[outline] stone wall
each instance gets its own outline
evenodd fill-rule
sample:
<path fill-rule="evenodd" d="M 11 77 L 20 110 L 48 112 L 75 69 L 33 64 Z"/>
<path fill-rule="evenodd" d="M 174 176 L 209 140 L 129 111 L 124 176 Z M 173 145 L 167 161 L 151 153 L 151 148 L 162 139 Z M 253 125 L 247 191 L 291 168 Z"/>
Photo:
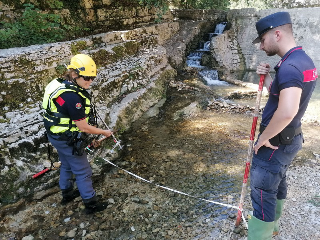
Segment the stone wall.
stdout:
<path fill-rule="evenodd" d="M 156 8 L 148 8 L 140 6 L 137 1 L 130 1 L 120 0 L 104 0 L 100 1 L 86 0 L 60 0 L 55 2 L 61 2 L 63 3 L 62 7 L 52 4 L 56 1 L 47 1 L 34 0 L 30 1 L 14 0 L 0 0 L 0 21 L 13 21 L 22 14 L 24 8 L 23 3 L 30 2 L 45 13 L 54 13 L 62 16 L 65 24 L 82 28 L 88 28 L 87 34 L 95 34 L 115 30 L 127 30 L 155 23 L 155 21 L 159 20 L 158 11 Z M 172 20 L 172 16 L 170 10 L 168 12 L 162 15 L 162 20 L 167 21 Z"/>
<path fill-rule="evenodd" d="M 227 12 L 219 10 L 173 10 L 172 13 L 173 17 L 179 21 L 180 25 L 180 29 L 178 33 L 166 43 L 166 48 L 168 49 L 167 54 L 170 64 L 176 69 L 182 69 L 187 66 L 185 64 L 186 57 L 190 52 L 196 50 L 199 46 L 199 44 L 209 32 L 214 32 L 216 24 L 227 21 Z"/>
<path fill-rule="evenodd" d="M 278 56 L 268 57 L 263 51 L 259 50 L 259 44 L 253 45 L 252 41 L 256 38 L 257 34 L 255 27 L 255 23 L 261 18 L 275 12 L 282 11 L 288 11 L 292 18 L 294 34 L 297 44 L 303 46 L 303 48 L 313 60 L 317 68 L 320 69 L 320 57 L 317 52 L 320 48 L 319 25 L 320 21 L 319 8 L 302 8 L 300 9 L 273 9 L 258 11 L 254 9 L 250 9 L 232 10 L 228 12 L 228 21 L 231 25 L 230 29 L 224 32 L 225 33 L 212 39 L 212 53 L 215 58 L 219 62 L 220 66 L 231 73 L 232 77 L 241 79 L 242 81 L 244 76 L 246 81 L 253 81 L 253 78 L 257 76 L 253 73 L 260 62 L 268 62 L 271 66 L 275 66 L 280 59 Z M 242 72 L 248 72 L 243 76 Z"/>
<path fill-rule="evenodd" d="M 44 163 L 48 162 L 47 147 L 42 120 L 41 102 L 45 87 L 52 79 L 61 75 L 72 56 L 78 53 L 85 53 L 92 56 L 98 67 L 98 74 L 96 79 L 93 83 L 91 89 L 99 114 L 111 128 L 115 128 L 121 131 L 126 129 L 147 110 L 165 96 L 167 83 L 175 77 L 177 71 L 172 67 L 183 66 L 186 54 L 193 41 L 215 22 L 208 21 L 178 21 L 147 26 L 124 31 L 114 31 L 95 35 L 71 41 L 25 47 L 0 50 L 0 64 L 1 68 L 0 79 L 1 88 L 0 105 L 2 112 L 0 116 L 0 206 L 26 196 L 32 196 L 35 191 L 37 199 L 46 194 L 46 189 L 57 185 L 58 171 L 49 172 L 39 179 L 34 180 L 30 177 L 44 168 Z M 55 154 L 52 160 L 57 161 Z M 93 172 L 100 168 L 96 167 Z"/>
<path fill-rule="evenodd" d="M 98 75 L 92 86 L 92 92 L 100 115 L 106 121 L 110 128 L 115 128 L 123 130 L 129 127 L 131 122 L 140 117 L 143 112 L 163 98 L 167 82 L 175 76 L 175 70 L 168 64 L 165 47 L 161 46 L 179 30 L 179 23 L 164 23 L 132 30 L 104 33 L 72 41 L 18 48 L 0 50 L 1 83 L 1 91 L 0 106 L 2 111 L 0 118 L 0 194 L 2 203 L 20 195 L 24 195 L 33 191 L 32 187 L 38 187 L 36 181 L 30 182 L 32 175 L 43 169 L 43 161 L 47 159 L 47 148 L 41 114 L 41 101 L 45 87 L 52 79 L 61 75 L 72 56 L 78 53 L 85 53 L 91 55 L 97 64 L 98 68 Z"/>

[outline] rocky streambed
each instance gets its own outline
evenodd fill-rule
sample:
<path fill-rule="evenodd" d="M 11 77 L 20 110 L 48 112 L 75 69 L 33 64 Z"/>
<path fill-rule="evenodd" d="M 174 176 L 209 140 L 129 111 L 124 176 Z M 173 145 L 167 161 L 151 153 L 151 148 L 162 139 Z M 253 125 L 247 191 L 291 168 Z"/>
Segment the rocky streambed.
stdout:
<path fill-rule="evenodd" d="M 21 239 L 25 240 L 40 239 L 185 239 L 246 239 L 246 229 L 242 226 L 236 230 L 234 226 L 237 210 L 227 206 L 238 206 L 246 158 L 254 104 L 254 96 L 253 89 L 231 85 L 220 87 L 216 86 L 210 87 L 205 85 L 195 76 L 185 76 L 171 82 L 165 98 L 132 125 L 131 129 L 123 134 L 122 138 L 125 148 L 117 160 L 113 161 L 119 168 L 106 164 L 102 167 L 103 158 L 108 158 L 103 151 L 99 151 L 92 162 L 92 167 L 101 169 L 94 177 L 94 186 L 100 199 L 108 202 L 108 209 L 94 215 L 85 215 L 80 197 L 65 206 L 60 205 L 61 197 L 57 186 L 47 191 L 43 196 L 28 200 L 21 199 L 18 203 L 1 208 L 0 239 Z M 320 173 L 320 160 L 319 133 L 320 127 L 318 121 L 306 121 L 303 126 L 305 137 L 305 145 L 288 172 L 289 196 L 284 212 L 284 218 L 281 222 L 282 230 L 276 239 L 320 239 L 320 226 L 318 218 L 320 211 Z M 250 199 L 246 196 L 244 216 L 251 208 Z M 143 181 L 125 172 L 129 171 L 147 180 Z M 159 187 L 159 185 L 180 191 L 186 195 Z M 204 199 L 229 205 L 224 206 L 203 200 Z M 233 98 L 249 100 L 243 104 Z"/>

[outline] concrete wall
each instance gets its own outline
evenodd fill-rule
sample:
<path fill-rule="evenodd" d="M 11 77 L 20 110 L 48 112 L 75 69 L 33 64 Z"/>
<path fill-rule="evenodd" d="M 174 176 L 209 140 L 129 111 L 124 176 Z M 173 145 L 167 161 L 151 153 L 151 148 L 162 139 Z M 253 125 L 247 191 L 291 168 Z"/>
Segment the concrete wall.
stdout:
<path fill-rule="evenodd" d="M 222 67 L 233 73 L 233 77 L 238 77 L 242 74 L 236 74 L 237 71 L 255 71 L 256 67 L 259 62 L 268 62 L 271 66 L 275 66 L 280 59 L 278 56 L 270 57 L 266 56 L 265 52 L 259 50 L 259 44 L 252 45 L 252 41 L 258 36 L 255 27 L 255 23 L 261 18 L 275 12 L 282 11 L 288 11 L 292 18 L 294 34 L 297 44 L 302 46 L 307 53 L 313 60 L 317 68 L 320 69 L 320 56 L 317 51 L 320 49 L 320 34 L 319 22 L 320 24 L 319 8 L 302 8 L 300 9 L 274 9 L 258 11 L 254 9 L 249 9 L 233 10 L 228 12 L 228 20 L 231 25 L 230 29 L 223 34 L 214 38 L 212 44 L 212 53 Z M 249 81 L 253 81 L 255 74 L 246 74 L 244 77 Z"/>

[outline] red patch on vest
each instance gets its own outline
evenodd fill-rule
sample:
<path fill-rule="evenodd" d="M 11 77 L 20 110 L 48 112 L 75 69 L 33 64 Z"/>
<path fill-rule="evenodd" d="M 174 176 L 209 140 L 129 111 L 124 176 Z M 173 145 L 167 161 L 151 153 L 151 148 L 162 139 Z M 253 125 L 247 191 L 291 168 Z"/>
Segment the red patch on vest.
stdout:
<path fill-rule="evenodd" d="M 61 106 L 66 102 L 59 96 L 56 100 L 57 103 Z"/>
<path fill-rule="evenodd" d="M 75 105 L 77 109 L 80 109 L 82 106 L 82 104 L 80 103 L 78 103 Z"/>

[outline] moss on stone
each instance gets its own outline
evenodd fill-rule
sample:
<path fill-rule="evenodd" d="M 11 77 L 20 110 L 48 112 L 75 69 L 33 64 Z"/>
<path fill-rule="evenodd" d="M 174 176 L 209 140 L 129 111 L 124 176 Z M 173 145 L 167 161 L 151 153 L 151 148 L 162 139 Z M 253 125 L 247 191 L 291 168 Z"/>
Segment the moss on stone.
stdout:
<path fill-rule="evenodd" d="M 119 45 L 114 47 L 113 46 L 112 50 L 115 54 L 116 59 L 120 59 L 124 57 L 126 55 L 126 51 L 124 50 L 126 50 L 124 46 Z"/>
<path fill-rule="evenodd" d="M 1 177 L 2 187 L 1 192 L 7 194 L 0 194 L 1 196 L 0 201 L 6 204 L 14 202 L 15 196 L 16 191 L 17 193 L 18 187 L 15 183 L 19 177 L 19 172 L 16 167 L 11 167 L 8 171 L 5 176 Z"/>
<path fill-rule="evenodd" d="M 102 37 L 93 37 L 92 39 L 94 47 L 95 46 L 99 46 L 105 42 L 102 40 Z"/>
<path fill-rule="evenodd" d="M 19 68 L 26 70 L 24 71 L 29 72 L 33 71 L 33 69 L 36 65 L 36 63 L 30 60 L 29 60 L 24 56 L 20 57 L 16 60 L 17 65 L 21 67 Z"/>
<path fill-rule="evenodd" d="M 124 44 L 125 50 L 126 48 L 126 52 L 128 55 L 132 55 L 136 54 L 139 49 L 140 45 L 140 43 L 135 41 L 127 41 L 129 42 L 125 42 Z"/>
<path fill-rule="evenodd" d="M 7 94 L 3 97 L 3 101 L 0 102 L 0 107 L 4 107 L 6 106 L 12 109 L 16 109 L 19 108 L 19 104 L 25 102 L 26 102 L 27 98 L 25 91 L 25 86 L 17 81 L 9 85 L 4 85 L 2 91 L 5 91 L 6 93 Z"/>
<path fill-rule="evenodd" d="M 87 47 L 87 42 L 85 41 L 76 41 L 78 42 L 73 42 L 71 45 L 71 53 L 74 55 L 79 54 L 81 51 L 86 49 Z"/>
<path fill-rule="evenodd" d="M 140 44 L 147 48 L 151 48 L 157 45 L 158 44 L 158 40 L 156 36 L 146 36 L 142 38 L 140 42 Z"/>
<path fill-rule="evenodd" d="M 62 64 L 58 65 L 55 67 L 55 69 L 56 71 L 59 76 L 61 76 L 65 73 L 66 69 L 66 66 Z"/>
<path fill-rule="evenodd" d="M 106 64 L 111 63 L 113 62 L 113 58 L 112 54 L 104 49 L 100 49 L 99 51 L 93 53 L 92 56 L 92 57 L 96 64 L 98 68 L 105 65 Z"/>
<path fill-rule="evenodd" d="M 127 42 L 122 45 L 118 45 L 112 48 L 112 52 L 110 52 L 104 49 L 100 49 L 100 50 L 93 53 L 92 57 L 96 64 L 98 68 L 105 65 L 117 62 L 127 56 L 134 55 L 138 50 L 140 46 L 140 44 L 136 42 L 130 41 L 131 42 Z"/>

